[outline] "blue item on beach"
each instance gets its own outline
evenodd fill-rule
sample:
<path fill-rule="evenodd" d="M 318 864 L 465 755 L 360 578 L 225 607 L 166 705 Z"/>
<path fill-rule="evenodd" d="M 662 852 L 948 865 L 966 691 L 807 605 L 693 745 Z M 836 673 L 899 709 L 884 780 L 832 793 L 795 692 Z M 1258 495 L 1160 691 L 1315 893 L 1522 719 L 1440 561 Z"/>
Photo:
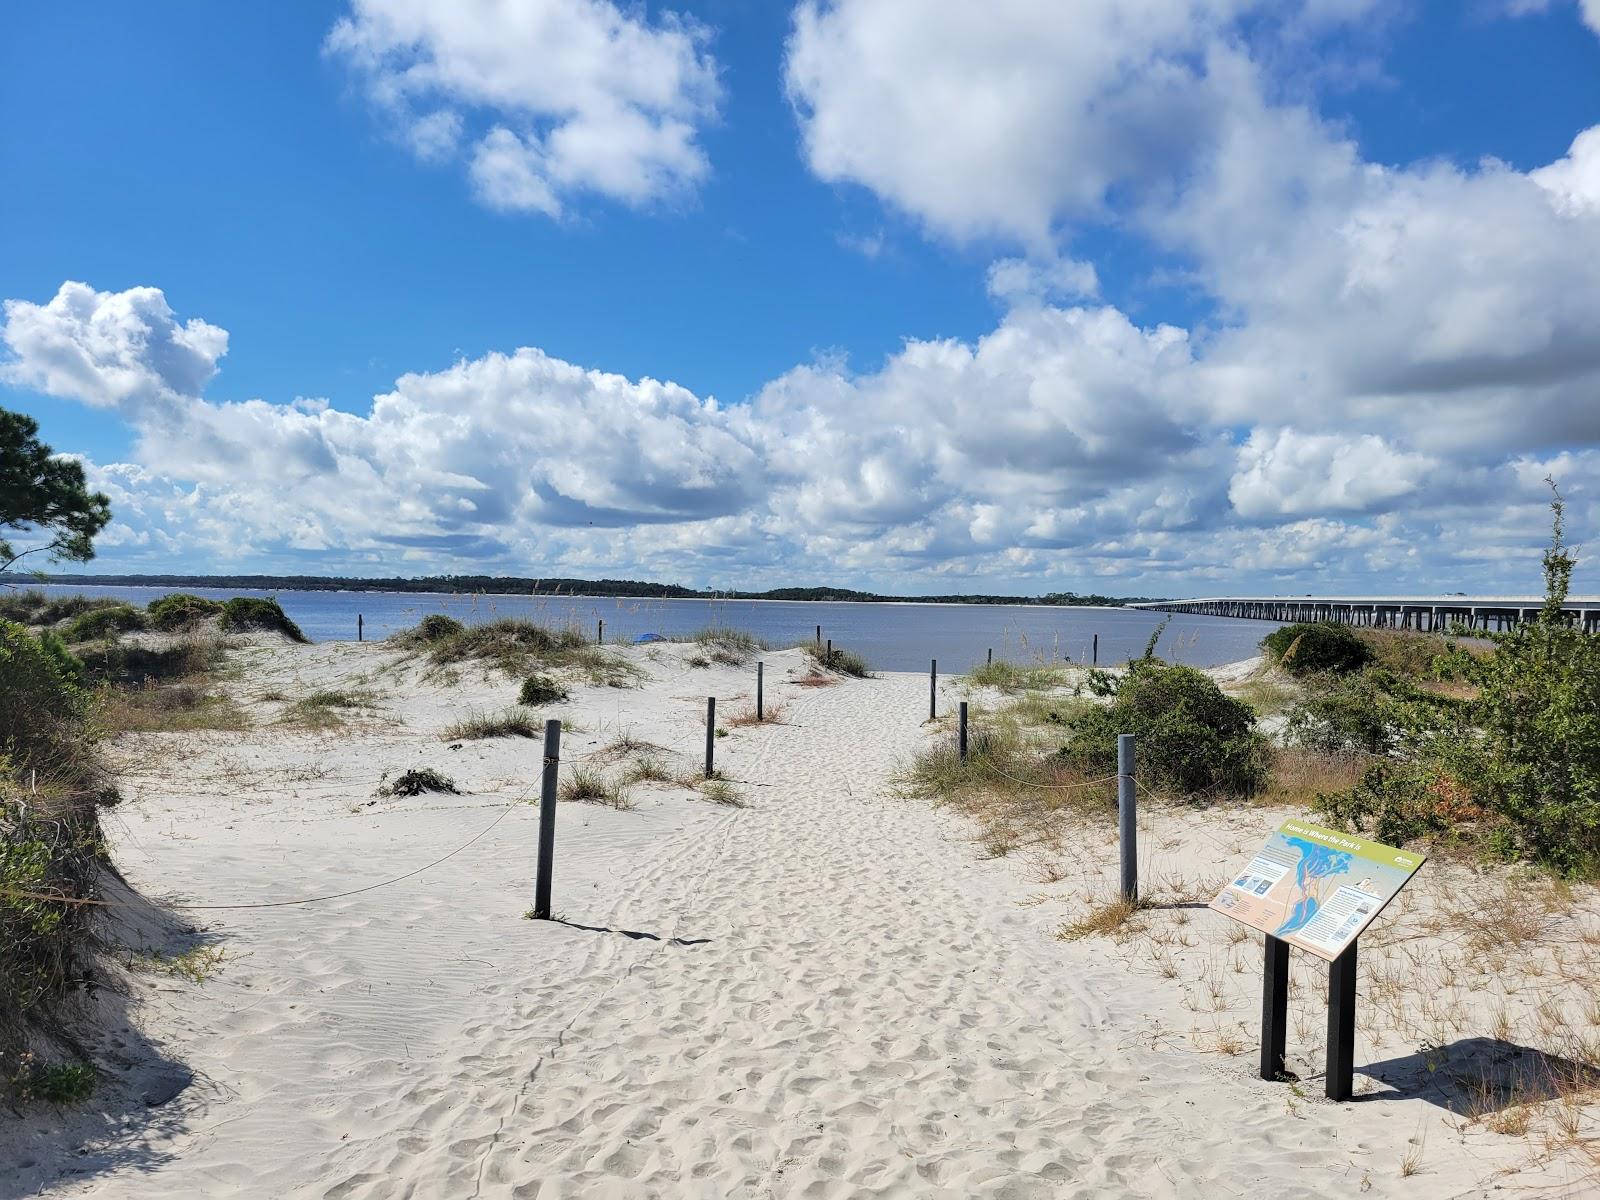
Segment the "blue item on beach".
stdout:
<path fill-rule="evenodd" d="M 655 633 L 644 633 L 636 636 L 633 640 L 633 644 L 641 644 L 665 641 L 668 640 L 662 635 Z"/>

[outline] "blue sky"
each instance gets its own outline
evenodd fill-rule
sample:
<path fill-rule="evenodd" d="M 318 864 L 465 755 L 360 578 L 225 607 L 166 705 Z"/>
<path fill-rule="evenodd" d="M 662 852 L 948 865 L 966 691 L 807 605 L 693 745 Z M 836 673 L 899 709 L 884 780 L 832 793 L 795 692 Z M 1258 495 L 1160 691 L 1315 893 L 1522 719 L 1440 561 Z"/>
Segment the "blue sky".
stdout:
<path fill-rule="evenodd" d="M 0 403 L 35 414 L 57 450 L 84 456 L 118 512 L 94 569 L 625 574 L 747 586 L 830 581 L 904 592 L 951 586 L 1180 592 L 1463 583 L 1532 587 L 1547 470 L 1560 475 L 1582 537 L 1597 439 L 1591 298 L 1599 294 L 1600 150 L 1580 156 L 1573 140 L 1600 121 L 1600 6 L 1557 0 L 1419 3 L 1144 0 L 1144 20 L 1117 21 L 1113 7 L 1008 0 L 973 29 L 968 6 L 889 0 L 612 6 L 604 0 L 531 0 L 520 6 L 369 0 L 352 4 L 7 6 L 0 29 L 0 297 L 7 298 Z M 158 349 L 193 321 L 217 337 Z"/>

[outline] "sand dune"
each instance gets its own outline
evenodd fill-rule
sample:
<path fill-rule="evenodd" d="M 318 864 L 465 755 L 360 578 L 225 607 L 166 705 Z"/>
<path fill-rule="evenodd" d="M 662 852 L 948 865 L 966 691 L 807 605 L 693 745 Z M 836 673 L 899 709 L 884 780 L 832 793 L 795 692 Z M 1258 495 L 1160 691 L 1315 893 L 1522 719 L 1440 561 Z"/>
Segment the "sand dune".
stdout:
<path fill-rule="evenodd" d="M 555 922 L 529 921 L 538 810 L 518 803 L 538 774 L 536 743 L 510 738 L 447 748 L 436 732 L 467 709 L 503 706 L 513 689 L 468 673 L 453 687 L 424 681 L 380 645 L 257 648 L 237 694 L 296 693 L 360 677 L 380 694 L 376 714 L 325 737 L 271 726 L 275 701 L 249 701 L 260 722 L 251 731 L 125 739 L 126 802 L 111 822 L 116 858 L 146 895 L 183 902 L 251 902 L 340 891 L 403 872 L 489 829 L 468 849 L 405 883 L 315 905 L 188 914 L 226 957 L 202 985 L 141 976 L 141 1026 L 196 1082 L 171 1102 L 56 1128 L 42 1117 L 0 1154 L 34 1164 L 8 1173 L 4 1193 L 133 1197 L 991 1196 L 995 1197 L 1483 1195 L 1526 1157 L 1514 1143 L 1455 1128 L 1438 1107 L 1404 1096 L 1328 1104 L 1313 1081 L 1295 1089 L 1253 1079 L 1251 1055 L 1203 1054 L 1178 1033 L 1195 1023 L 1180 991 L 1097 942 L 1053 939 L 1061 910 L 1025 901 L 1041 890 L 1008 861 L 982 861 L 961 821 L 892 794 L 893 769 L 927 742 L 925 677 L 892 675 L 820 688 L 797 687 L 798 653 L 767 654 L 768 697 L 787 706 L 782 724 L 732 729 L 717 751 L 750 807 L 714 807 L 679 786 L 638 785 L 632 811 L 565 803 L 558 814 Z M 690 668 L 679 648 L 627 650 L 652 676 L 642 689 L 584 688 L 560 711 L 580 728 L 565 737 L 566 756 L 597 755 L 621 733 L 668 748 L 677 769 L 698 765 L 705 695 L 736 707 L 753 687 L 753 667 Z M 1185 838 L 1181 816 L 1146 839 L 1152 869 L 1221 870 L 1272 818 L 1247 812 Z M 414 764 L 449 771 L 465 795 L 374 799 L 380 772 Z M 1583 1176 L 1550 1162 L 1517 1178 L 1520 1195 L 1582 1195 Z M 1402 1179 L 1399 1164 L 1415 1137 L 1426 1138 L 1423 1175 Z M 1112 868 L 1108 828 L 1083 845 Z"/>

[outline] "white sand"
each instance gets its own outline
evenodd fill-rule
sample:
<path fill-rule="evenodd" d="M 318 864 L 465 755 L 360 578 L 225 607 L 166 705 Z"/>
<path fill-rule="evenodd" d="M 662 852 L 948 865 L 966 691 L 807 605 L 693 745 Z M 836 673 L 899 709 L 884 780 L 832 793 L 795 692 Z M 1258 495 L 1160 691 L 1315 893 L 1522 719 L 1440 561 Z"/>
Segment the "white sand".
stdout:
<path fill-rule="evenodd" d="M 1124 945 L 1052 938 L 1082 880 L 1042 889 L 1020 861 L 981 861 L 965 821 L 890 794 L 891 771 L 940 731 L 924 724 L 927 678 L 903 674 L 809 690 L 787 682 L 801 660 L 794 652 L 766 655 L 769 700 L 787 705 L 783 724 L 733 730 L 716 749 L 752 807 L 717 808 L 676 787 L 637 787 L 634 812 L 567 803 L 558 813 L 555 909 L 569 924 L 529 922 L 538 811 L 519 805 L 474 846 L 396 886 L 311 906 L 190 914 L 227 957 L 203 984 L 140 973 L 136 1025 L 197 1080 L 170 1103 L 148 1109 L 107 1088 L 100 1116 L 36 1117 L 0 1149 L 0 1194 L 116 1197 L 1039 1196 L 1485 1195 L 1502 1184 L 1520 1195 L 1593 1195 L 1593 1179 L 1562 1157 L 1531 1168 L 1522 1142 L 1468 1127 L 1425 1099 L 1382 1096 L 1337 1106 L 1322 1100 L 1320 1078 L 1294 1087 L 1253 1078 L 1253 1047 L 1235 1056 L 1203 1052 L 1192 1032 L 1231 1020 L 1255 1030 L 1259 979 L 1240 975 L 1231 1009 L 1197 1018 L 1192 994 Z M 515 688 L 465 673 L 458 688 L 433 687 L 391 668 L 372 684 L 387 695 L 380 717 L 336 736 L 286 732 L 265 723 L 278 706 L 256 702 L 251 732 L 125 739 L 127 801 L 110 823 L 117 861 L 144 894 L 194 903 L 256 901 L 342 890 L 402 873 L 473 837 L 538 778 L 537 744 L 516 738 L 447 749 L 435 733 L 466 708 L 503 706 Z M 749 697 L 754 668 L 688 669 L 674 647 L 633 654 L 655 677 L 640 690 L 585 689 L 559 710 L 584 728 L 565 739 L 567 756 L 594 753 L 622 731 L 676 749 L 679 770 L 699 764 L 704 697 L 715 691 L 725 712 Z M 1221 875 L 1273 817 L 1248 811 L 1201 827 L 1183 816 L 1146 821 L 1146 871 Z M 388 666 L 387 650 L 349 645 L 261 650 L 237 693 L 303 692 Z M 453 775 L 469 795 L 369 801 L 381 770 L 431 764 Z M 1109 829 L 1078 844 L 1080 860 L 1114 869 Z M 1425 1138 L 1421 1175 L 1401 1179 L 1400 1162 L 1413 1138 Z M 1184 918 L 1217 939 L 1227 922 L 1197 910 Z"/>

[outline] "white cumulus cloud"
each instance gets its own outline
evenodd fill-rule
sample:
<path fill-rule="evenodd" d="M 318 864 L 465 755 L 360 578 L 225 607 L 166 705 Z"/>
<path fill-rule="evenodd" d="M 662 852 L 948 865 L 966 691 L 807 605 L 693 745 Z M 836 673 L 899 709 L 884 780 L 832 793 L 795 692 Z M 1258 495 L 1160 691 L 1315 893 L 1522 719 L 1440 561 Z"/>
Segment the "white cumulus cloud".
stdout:
<path fill-rule="evenodd" d="M 493 208 L 561 216 L 576 198 L 589 193 L 637 206 L 684 192 L 704 179 L 710 168 L 696 134 L 717 111 L 721 88 L 703 27 L 668 12 L 651 21 L 640 10 L 601 0 L 352 0 L 349 13 L 334 25 L 326 40 L 327 53 L 349 65 L 375 107 L 419 158 L 429 162 L 464 155 L 479 198 Z"/>

